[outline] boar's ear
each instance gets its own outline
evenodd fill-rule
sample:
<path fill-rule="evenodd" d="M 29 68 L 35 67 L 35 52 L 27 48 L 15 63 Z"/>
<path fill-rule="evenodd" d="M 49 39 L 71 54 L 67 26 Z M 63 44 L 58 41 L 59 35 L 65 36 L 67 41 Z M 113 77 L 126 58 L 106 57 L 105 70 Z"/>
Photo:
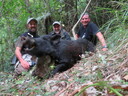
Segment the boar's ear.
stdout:
<path fill-rule="evenodd" d="M 52 35 L 51 38 L 51 42 L 54 44 L 56 44 L 60 42 L 60 40 L 61 36 L 57 34 L 56 35 Z"/>
<path fill-rule="evenodd" d="M 21 41 L 24 45 L 25 44 L 29 42 L 29 44 L 31 39 L 32 42 L 33 43 L 32 39 L 34 38 L 31 38 L 27 36 L 28 37 L 23 36 L 21 37 Z"/>
<path fill-rule="evenodd" d="M 30 51 L 36 47 L 36 45 L 37 47 L 36 42 L 34 38 L 27 38 L 26 42 L 24 43 L 25 51 Z"/>
<path fill-rule="evenodd" d="M 21 35 L 21 40 L 26 40 L 27 38 L 28 37 L 22 36 Z"/>
<path fill-rule="evenodd" d="M 29 37 L 21 36 L 21 43 L 23 43 L 23 44 L 27 42 L 28 38 Z"/>

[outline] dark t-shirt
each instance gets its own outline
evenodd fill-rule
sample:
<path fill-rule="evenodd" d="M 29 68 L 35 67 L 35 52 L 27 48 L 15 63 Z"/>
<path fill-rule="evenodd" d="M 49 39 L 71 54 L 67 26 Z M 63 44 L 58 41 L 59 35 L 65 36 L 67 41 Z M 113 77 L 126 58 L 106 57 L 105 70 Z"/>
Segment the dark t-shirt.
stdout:
<path fill-rule="evenodd" d="M 59 35 L 61 36 L 61 39 L 67 40 L 71 40 L 71 38 L 69 34 L 66 30 L 62 29 L 61 30 Z M 53 31 L 48 34 L 53 35 L 55 35 L 58 34 Z"/>
<path fill-rule="evenodd" d="M 18 37 L 18 39 L 15 44 L 15 47 L 19 47 L 22 48 L 22 54 L 24 54 L 25 53 L 24 48 L 25 48 L 24 43 L 24 42 L 21 37 L 23 36 L 27 37 L 28 35 L 28 37 L 37 38 L 39 37 L 39 35 L 35 33 L 33 33 L 29 31 L 27 32 L 26 32 L 22 34 Z"/>
<path fill-rule="evenodd" d="M 78 34 L 79 38 L 85 38 L 90 41 L 95 45 L 96 45 L 97 41 L 96 33 L 100 32 L 99 31 L 99 27 L 98 29 L 97 25 L 92 22 L 90 22 L 90 24 L 89 22 L 87 26 L 85 29 L 83 25 L 81 25 L 79 30 L 77 34 Z"/>
<path fill-rule="evenodd" d="M 40 36 L 36 33 L 32 33 L 33 32 L 29 31 L 27 32 L 26 32 L 20 35 L 23 36 L 28 37 L 26 36 L 30 37 L 37 38 Z"/>

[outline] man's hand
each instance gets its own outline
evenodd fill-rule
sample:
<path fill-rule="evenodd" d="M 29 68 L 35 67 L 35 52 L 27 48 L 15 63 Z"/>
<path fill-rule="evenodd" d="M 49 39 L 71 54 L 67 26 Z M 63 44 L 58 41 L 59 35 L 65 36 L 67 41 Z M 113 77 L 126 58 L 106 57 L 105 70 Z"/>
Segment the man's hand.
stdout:
<path fill-rule="evenodd" d="M 102 51 L 107 51 L 109 49 L 107 48 L 102 48 Z"/>
<path fill-rule="evenodd" d="M 21 60 L 20 62 L 23 68 L 28 69 L 30 68 L 30 66 L 28 62 L 24 60 Z"/>
<path fill-rule="evenodd" d="M 101 43 L 103 47 L 102 46 L 102 51 L 107 51 L 108 50 L 107 45 L 104 38 L 102 33 L 100 32 L 99 31 L 96 35 Z"/>

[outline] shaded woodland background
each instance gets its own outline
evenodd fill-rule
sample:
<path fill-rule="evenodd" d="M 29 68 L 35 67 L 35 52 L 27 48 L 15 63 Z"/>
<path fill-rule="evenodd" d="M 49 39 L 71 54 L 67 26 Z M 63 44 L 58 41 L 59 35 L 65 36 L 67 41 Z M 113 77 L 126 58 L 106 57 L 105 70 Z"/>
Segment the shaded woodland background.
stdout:
<path fill-rule="evenodd" d="M 40 35 L 46 34 L 52 30 L 52 26 L 53 21 L 57 20 L 62 22 L 64 25 L 64 27 L 70 34 L 72 36 L 71 30 L 73 26 L 77 21 L 79 19 L 80 15 L 84 10 L 88 2 L 88 0 L 1 0 L 0 3 L 0 21 L 1 19 L 0 26 L 0 71 L 9 71 L 11 70 L 10 63 L 11 58 L 14 54 L 14 43 L 19 35 L 24 32 L 25 32 L 26 28 L 26 22 L 29 17 L 36 17 L 39 22 L 38 27 L 38 31 Z M 127 12 L 128 6 L 128 2 L 125 0 L 92 0 L 87 10 L 88 13 L 90 13 L 93 22 L 95 22 L 101 29 L 106 38 L 110 37 L 112 33 L 116 30 L 122 30 L 120 33 L 123 34 L 123 30 L 127 29 L 128 14 L 128 10 Z M 114 46 L 114 44 L 112 44 L 107 46 L 111 47 L 110 48 Z"/>
<path fill-rule="evenodd" d="M 31 71 L 26 73 L 16 79 L 13 76 L 13 67 L 15 67 L 11 65 L 11 59 L 14 54 L 15 49 L 14 44 L 17 39 L 19 35 L 26 31 L 26 22 L 29 17 L 35 17 L 39 22 L 38 27 L 38 31 L 40 35 L 47 34 L 52 30 L 52 25 L 53 21 L 57 20 L 62 22 L 63 26 L 70 34 L 72 36 L 71 30 L 73 26 L 77 21 L 79 19 L 80 15 L 84 10 L 89 0 L 0 0 L 0 60 L 0 96 L 128 96 L 128 0 L 92 0 L 87 10 L 88 13 L 90 13 L 92 21 L 98 25 L 102 33 L 104 34 L 109 50 L 105 52 L 101 51 L 101 46 L 99 43 L 97 46 L 97 52 L 92 56 L 90 56 L 86 53 L 82 60 L 78 62 L 75 66 L 68 70 L 62 73 L 57 74 L 53 77 L 48 79 L 45 77 L 41 80 L 31 75 Z"/>

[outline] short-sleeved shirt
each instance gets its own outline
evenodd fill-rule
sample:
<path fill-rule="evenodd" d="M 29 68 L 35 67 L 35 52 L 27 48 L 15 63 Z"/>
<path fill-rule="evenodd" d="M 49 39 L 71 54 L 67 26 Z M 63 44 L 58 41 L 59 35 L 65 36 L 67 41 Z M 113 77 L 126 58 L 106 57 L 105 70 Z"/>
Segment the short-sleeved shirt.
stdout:
<path fill-rule="evenodd" d="M 81 25 L 79 30 L 77 34 L 78 34 L 79 38 L 85 38 L 90 41 L 95 45 L 96 45 L 97 41 L 96 33 L 100 32 L 99 31 L 99 27 L 98 29 L 97 25 L 92 22 L 89 22 L 87 26 L 86 25 L 86 29 L 83 25 Z"/>
<path fill-rule="evenodd" d="M 60 34 L 59 34 L 61 37 L 61 39 L 67 40 L 71 40 L 71 38 L 68 32 L 65 31 L 67 30 L 61 29 Z M 56 33 L 53 31 L 49 34 L 53 35 L 58 34 Z"/>
<path fill-rule="evenodd" d="M 28 37 L 26 36 L 36 38 L 40 36 L 36 33 L 34 33 L 30 31 L 26 32 L 20 35 L 23 36 Z"/>
<path fill-rule="evenodd" d="M 21 37 L 24 36 L 25 37 L 29 36 L 27 37 L 38 38 L 39 36 L 39 35 L 35 33 L 33 33 L 29 31 L 27 32 L 26 32 L 22 34 L 18 37 L 18 39 L 15 44 L 15 47 L 19 47 L 22 48 L 22 54 L 24 54 L 24 42 Z"/>

